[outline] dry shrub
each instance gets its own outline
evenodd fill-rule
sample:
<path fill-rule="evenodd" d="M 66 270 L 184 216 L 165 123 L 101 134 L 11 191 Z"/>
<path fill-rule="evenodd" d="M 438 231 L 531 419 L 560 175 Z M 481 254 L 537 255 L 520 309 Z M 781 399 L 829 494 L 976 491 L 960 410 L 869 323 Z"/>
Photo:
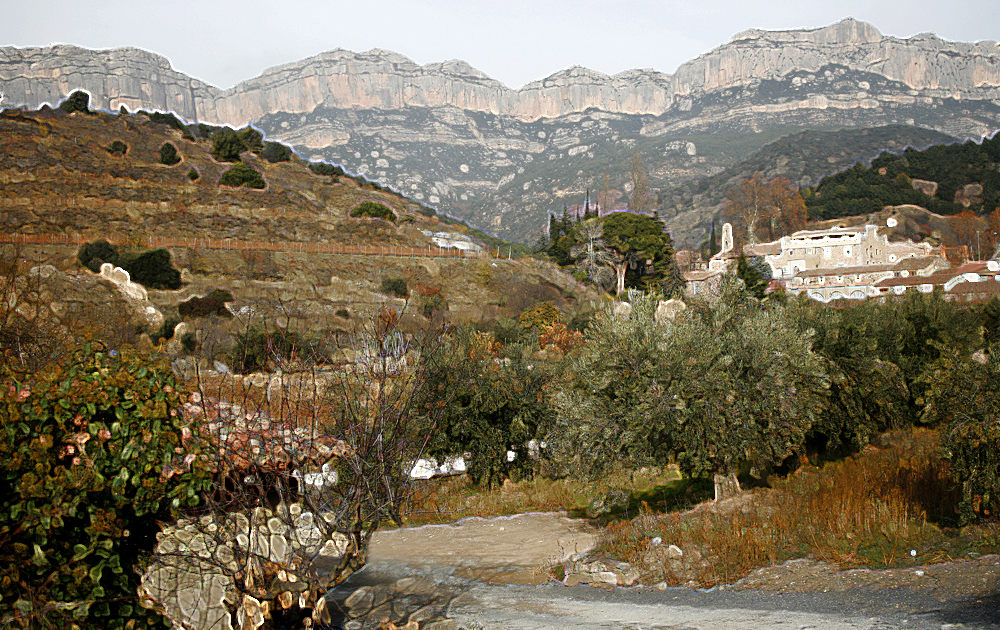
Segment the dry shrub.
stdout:
<path fill-rule="evenodd" d="M 867 447 L 862 454 L 820 468 L 806 467 L 775 483 L 773 489 L 750 491 L 724 501 L 703 504 L 690 511 L 656 516 L 649 514 L 611 525 L 605 529 L 601 549 L 604 553 L 642 565 L 649 578 L 675 584 L 693 582 L 703 586 L 732 583 L 755 569 L 798 557 L 811 557 L 844 567 L 905 565 L 947 558 L 942 549 L 955 549 L 938 526 L 954 524 L 959 497 L 947 479 L 947 464 L 939 459 L 936 431 L 913 429 L 883 435 L 883 448 Z M 670 544 L 683 549 L 685 561 L 667 561 L 665 551 Z M 650 545 L 653 537 L 659 537 L 663 545 Z M 650 551 L 659 547 L 664 553 Z"/>

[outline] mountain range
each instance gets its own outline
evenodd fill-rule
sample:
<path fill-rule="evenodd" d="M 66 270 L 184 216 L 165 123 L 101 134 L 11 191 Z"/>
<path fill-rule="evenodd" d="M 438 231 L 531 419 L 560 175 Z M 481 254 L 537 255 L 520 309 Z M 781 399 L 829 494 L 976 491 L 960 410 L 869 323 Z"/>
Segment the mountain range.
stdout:
<path fill-rule="evenodd" d="M 11 107 L 56 103 L 77 88 L 89 91 L 95 107 L 170 110 L 187 119 L 241 126 L 251 122 L 270 137 L 293 145 L 304 157 L 333 161 L 507 238 L 531 241 L 545 224 L 548 211 L 559 211 L 564 203 L 581 203 L 587 189 L 597 192 L 607 172 L 611 185 L 627 197 L 627 161 L 633 150 L 642 153 L 653 187 L 661 192 L 662 212 L 679 242 L 690 244 L 700 239 L 715 207 L 693 205 L 664 192 L 694 179 L 719 173 L 779 138 L 808 129 L 829 131 L 901 125 L 895 141 L 905 146 L 934 130 L 955 138 L 980 138 L 1000 127 L 1000 46 L 995 42 L 960 43 L 925 34 L 903 39 L 885 36 L 870 24 L 848 18 L 826 28 L 782 31 L 748 30 L 667 74 L 651 70 L 632 70 L 610 76 L 575 66 L 514 91 L 460 60 L 420 66 L 400 54 L 378 49 L 362 53 L 335 50 L 268 70 L 225 91 L 173 70 L 165 57 L 131 47 L 98 51 L 63 45 L 40 48 L 0 48 L 0 106 Z M 874 155 L 843 155 L 830 163 L 831 170 Z"/>

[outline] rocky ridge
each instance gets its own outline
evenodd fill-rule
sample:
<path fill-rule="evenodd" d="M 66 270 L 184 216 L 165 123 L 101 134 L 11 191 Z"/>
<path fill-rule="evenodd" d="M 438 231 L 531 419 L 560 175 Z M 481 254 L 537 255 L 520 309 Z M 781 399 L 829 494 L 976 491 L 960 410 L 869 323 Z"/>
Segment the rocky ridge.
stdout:
<path fill-rule="evenodd" d="M 241 125 L 274 112 L 305 113 L 321 105 L 338 108 L 381 109 L 448 106 L 535 121 L 593 109 L 622 114 L 663 114 L 697 94 L 779 78 L 796 70 L 814 71 L 833 63 L 853 70 L 876 73 L 917 92 L 908 96 L 981 100 L 1000 99 L 1000 48 L 995 41 L 968 43 L 946 41 L 929 33 L 905 39 L 883 36 L 873 25 L 849 18 L 825 28 L 783 31 L 748 30 L 736 35 L 727 43 L 680 66 L 673 76 L 649 69 L 631 70 L 612 76 L 575 66 L 514 90 L 459 60 L 420 65 L 397 53 L 380 49 L 360 53 L 339 49 L 266 70 L 262 75 L 223 91 L 172 70 L 166 58 L 134 48 L 94 51 L 62 45 L 45 48 L 0 48 L 0 75 L 8 104 L 36 106 L 45 100 L 58 100 L 74 87 L 90 90 L 100 107 L 126 106 L 167 109 L 194 120 Z"/>

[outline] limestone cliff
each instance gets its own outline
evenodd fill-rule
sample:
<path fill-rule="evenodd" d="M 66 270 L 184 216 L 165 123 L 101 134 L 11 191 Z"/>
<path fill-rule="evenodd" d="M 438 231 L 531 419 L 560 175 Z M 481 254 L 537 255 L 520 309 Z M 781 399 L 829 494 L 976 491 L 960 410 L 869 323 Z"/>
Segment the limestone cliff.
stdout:
<path fill-rule="evenodd" d="M 359 53 L 338 49 L 269 70 L 224 92 L 173 70 L 165 58 L 132 47 L 97 52 L 71 46 L 0 50 L 0 86 L 5 96 L 4 104 L 36 106 L 45 101 L 56 102 L 74 88 L 91 91 L 98 106 L 116 109 L 118 105 L 173 110 L 188 118 L 241 125 L 275 112 L 306 113 L 321 105 L 332 108 L 385 109 L 450 106 L 465 110 L 512 116 L 525 121 L 556 117 L 593 108 L 613 113 L 661 115 L 680 98 L 781 77 L 794 70 L 814 71 L 831 64 L 884 76 L 926 96 L 971 99 L 1000 99 L 1000 49 L 996 42 L 963 43 L 946 41 L 928 33 L 905 39 L 884 36 L 870 24 L 849 19 L 821 29 L 782 31 L 749 30 L 735 36 L 731 41 L 679 67 L 673 76 L 650 70 L 633 70 L 610 76 L 579 67 L 569 68 L 514 91 L 460 60 L 420 65 L 399 54 L 379 49 Z"/>
<path fill-rule="evenodd" d="M 92 106 L 116 111 L 122 104 L 133 110 L 141 108 L 174 111 L 189 119 L 198 119 L 200 114 L 196 107 L 197 102 L 215 102 L 220 90 L 172 69 L 166 58 L 144 50 L 129 47 L 106 50 L 92 50 L 69 45 L 57 45 L 43 48 L 0 47 L 0 106 L 7 107 L 25 105 L 36 107 L 46 102 L 55 105 L 74 90 L 85 90 L 92 95 Z"/>

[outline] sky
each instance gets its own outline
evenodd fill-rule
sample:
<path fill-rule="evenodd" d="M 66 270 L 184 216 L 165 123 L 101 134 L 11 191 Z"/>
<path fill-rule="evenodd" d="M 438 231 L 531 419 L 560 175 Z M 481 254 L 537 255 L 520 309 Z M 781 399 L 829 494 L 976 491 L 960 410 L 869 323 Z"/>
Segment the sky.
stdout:
<path fill-rule="evenodd" d="M 256 76 L 269 67 L 295 61 L 335 48 L 363 51 L 377 47 L 395 51 L 421 64 L 454 59 L 461 59 L 514 89 L 576 64 L 610 75 L 633 68 L 650 68 L 672 74 L 680 64 L 727 42 L 734 34 L 752 28 L 771 30 L 822 27 L 850 16 L 871 23 L 884 34 L 903 38 L 928 31 L 953 41 L 1000 40 L 1000 1 L 996 0 L 459 0 L 288 0 L 152 1 L 144 0 L 0 0 L 0 46 L 31 47 L 62 43 L 94 48 L 138 47 L 166 56 L 175 69 L 223 89 Z"/>

